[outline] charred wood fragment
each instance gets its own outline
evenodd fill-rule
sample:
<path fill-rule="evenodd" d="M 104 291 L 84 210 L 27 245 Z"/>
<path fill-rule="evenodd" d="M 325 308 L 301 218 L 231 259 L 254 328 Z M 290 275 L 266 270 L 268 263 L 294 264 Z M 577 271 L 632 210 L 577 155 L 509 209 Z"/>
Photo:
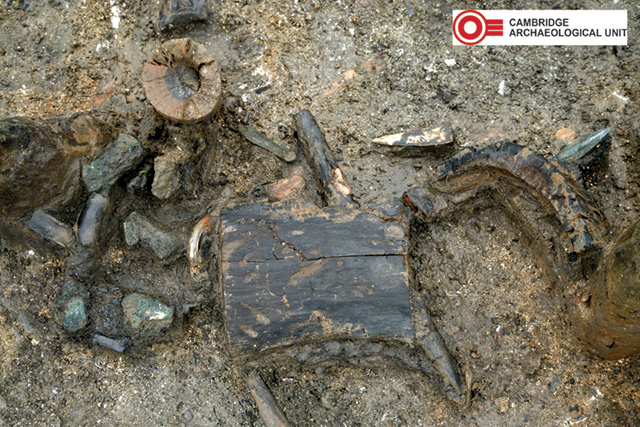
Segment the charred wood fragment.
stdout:
<path fill-rule="evenodd" d="M 258 408 L 262 419 L 267 427 L 289 427 L 290 425 L 283 412 L 278 405 L 270 390 L 256 371 L 251 371 L 247 377 L 247 382 L 250 388 L 251 393 Z"/>
<path fill-rule="evenodd" d="M 421 129 L 408 132 L 382 136 L 374 139 L 372 142 L 382 145 L 410 147 L 429 147 L 445 145 L 449 144 L 453 142 L 453 134 L 451 129 L 451 125 L 447 124 L 433 129 Z"/>
<path fill-rule="evenodd" d="M 616 359 L 640 353 L 640 259 L 638 255 L 640 247 L 640 222 L 636 222 L 607 250 L 595 275 L 590 281 L 590 292 L 580 297 L 573 308 L 580 337 L 588 348 L 605 359 Z"/>
<path fill-rule="evenodd" d="M 415 213 L 419 214 L 426 217 L 432 213 L 434 209 L 433 197 L 429 197 L 426 192 L 427 191 L 418 187 L 414 187 L 409 189 L 403 194 L 402 199 L 405 205 Z"/>
<path fill-rule="evenodd" d="M 427 356 L 440 376 L 443 383 L 441 386 L 449 398 L 460 403 L 464 398 L 463 387 L 458 370 L 457 365 L 446 348 L 440 335 L 436 329 L 432 319 L 428 314 L 427 307 L 422 296 L 415 293 L 412 298 L 414 319 L 415 337 L 417 342 L 424 350 Z"/>
<path fill-rule="evenodd" d="M 343 204 L 349 206 L 355 206 L 355 200 L 351 189 L 333 155 L 326 141 L 325 136 L 311 112 L 307 110 L 303 110 L 294 116 L 295 126 L 300 140 L 303 146 L 305 154 L 319 186 L 322 197 L 325 204 Z"/>

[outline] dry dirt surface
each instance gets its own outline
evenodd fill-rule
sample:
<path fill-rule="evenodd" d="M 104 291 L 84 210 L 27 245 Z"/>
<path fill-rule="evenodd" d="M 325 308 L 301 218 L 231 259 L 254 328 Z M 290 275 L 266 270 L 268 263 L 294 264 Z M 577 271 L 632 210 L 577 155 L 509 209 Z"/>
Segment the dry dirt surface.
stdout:
<path fill-rule="evenodd" d="M 435 165 L 451 154 L 454 149 L 402 152 L 370 144 L 377 136 L 452 123 L 456 147 L 481 147 L 506 138 L 552 158 L 567 143 L 566 134 L 584 135 L 608 126 L 614 135 L 604 169 L 585 184 L 601 203 L 616 235 L 638 217 L 640 180 L 640 97 L 639 2 L 632 0 L 528 1 L 518 5 L 530 9 L 627 9 L 630 36 L 627 47 L 452 47 L 451 37 L 452 8 L 510 9 L 509 1 L 461 2 L 331 0 L 208 0 L 208 20 L 161 32 L 158 27 L 159 3 L 116 0 L 3 0 L 0 15 L 0 118 L 23 116 L 39 119 L 76 112 L 92 112 L 116 128 L 139 139 L 148 154 L 141 168 L 153 164 L 153 157 L 179 146 L 198 152 L 199 157 L 182 166 L 179 189 L 169 200 L 159 200 L 148 189 L 131 195 L 121 181 L 107 236 L 98 257 L 100 268 L 87 285 L 90 293 L 89 331 L 119 327 L 104 324 L 104 307 L 116 307 L 123 296 L 134 291 L 150 294 L 176 308 L 176 321 L 160 340 L 133 345 L 122 354 L 92 344 L 93 332 L 66 334 L 54 321 L 53 306 L 65 276 L 69 252 L 0 243 L 0 425 L 263 425 L 236 361 L 231 357 L 219 295 L 213 291 L 215 278 L 192 280 L 186 255 L 164 263 L 142 249 L 125 245 L 121 222 L 134 210 L 148 216 L 185 245 L 192 226 L 222 200 L 242 200 L 291 173 L 296 164 L 288 164 L 242 138 L 237 127 L 244 120 L 303 158 L 293 131 L 292 115 L 304 108 L 313 111 L 361 206 L 397 199 L 407 187 L 426 184 Z M 429 311 L 464 376 L 470 399 L 464 408 L 449 401 L 427 374 L 382 366 L 268 364 L 259 369 L 262 376 L 293 425 L 355 426 L 456 425 L 624 426 L 640 424 L 640 358 L 604 362 L 584 352 L 572 331 L 558 285 L 548 281 L 534 253 L 544 248 L 529 248 L 501 211 L 486 207 L 429 225 L 413 223 L 411 266 L 421 290 L 430 296 Z M 220 67 L 223 88 L 221 113 L 206 122 L 193 125 L 173 123 L 160 117 L 146 99 L 141 80 L 142 65 L 165 40 L 186 37 L 205 45 Z M 77 204 L 54 213 L 71 226 L 84 205 Z"/>

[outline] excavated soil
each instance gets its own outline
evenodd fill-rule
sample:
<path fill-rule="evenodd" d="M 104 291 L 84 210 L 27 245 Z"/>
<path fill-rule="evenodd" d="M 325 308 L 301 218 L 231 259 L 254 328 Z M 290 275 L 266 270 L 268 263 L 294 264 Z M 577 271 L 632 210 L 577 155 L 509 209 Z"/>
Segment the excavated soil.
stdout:
<path fill-rule="evenodd" d="M 314 113 L 361 206 L 398 199 L 407 187 L 427 184 L 434 166 L 460 147 L 481 147 L 506 138 L 552 158 L 567 142 L 558 131 L 566 127 L 579 136 L 610 126 L 613 134 L 610 151 L 602 169 L 585 183 L 599 200 L 616 235 L 639 216 L 640 165 L 636 158 L 640 145 L 640 52 L 636 33 L 640 7 L 636 1 L 528 1 L 528 9 L 627 9 L 630 35 L 627 47 L 453 47 L 451 41 L 451 8 L 510 9 L 512 3 L 498 0 L 472 3 L 362 0 L 245 1 L 209 0 L 208 20 L 164 32 L 158 30 L 159 2 L 7 0 L 0 13 L 0 118 L 25 116 L 37 119 L 76 112 L 90 112 L 141 141 L 148 154 L 141 167 L 153 164 L 153 157 L 178 146 L 198 153 L 181 170 L 180 190 L 168 200 L 159 200 L 146 191 L 130 194 L 121 181 L 106 240 L 99 252 L 100 273 L 92 277 L 88 328 L 108 328 L 98 307 L 115 307 L 124 294 L 138 290 L 176 307 L 175 325 L 158 341 L 136 344 L 121 354 L 91 344 L 92 333 L 65 334 L 53 319 L 54 301 L 65 278 L 69 251 L 0 244 L 0 425 L 263 425 L 260 416 L 230 350 L 214 279 L 192 279 L 185 253 L 172 262 L 162 262 L 143 249 L 125 245 L 121 222 L 134 210 L 146 215 L 186 245 L 190 230 L 204 214 L 230 200 L 248 199 L 276 180 L 290 175 L 303 158 L 294 134 L 292 115 L 305 108 Z M 635 425 L 640 424 L 639 356 L 605 362 L 585 353 L 570 326 L 561 285 L 548 279 L 536 255 L 543 247 L 531 247 L 501 209 L 486 205 L 428 225 L 410 218 L 411 266 L 416 284 L 430 298 L 429 311 L 465 377 L 470 402 L 464 408 L 451 403 L 427 374 L 383 366 L 266 364 L 259 371 L 293 425 L 359 426 L 448 425 L 508 426 Z M 194 125 L 176 124 L 160 117 L 146 99 L 141 80 L 142 65 L 163 41 L 186 36 L 204 45 L 218 61 L 223 81 L 222 111 L 210 121 Z M 455 148 L 402 151 L 371 145 L 376 136 L 451 123 L 455 133 Z M 245 120 L 282 145 L 298 151 L 298 163 L 289 164 L 243 139 L 236 129 Z M 83 207 L 81 203 L 55 212 L 71 226 Z"/>

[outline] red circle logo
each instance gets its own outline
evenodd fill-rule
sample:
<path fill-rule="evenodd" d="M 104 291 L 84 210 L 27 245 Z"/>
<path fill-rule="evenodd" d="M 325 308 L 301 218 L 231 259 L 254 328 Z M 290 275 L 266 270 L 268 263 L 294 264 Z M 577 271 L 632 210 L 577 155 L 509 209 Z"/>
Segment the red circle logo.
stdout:
<path fill-rule="evenodd" d="M 487 36 L 487 21 L 483 15 L 479 12 L 474 10 L 467 10 L 458 14 L 454 20 L 453 25 L 453 34 L 460 43 L 467 45 L 475 45 L 481 42 Z"/>

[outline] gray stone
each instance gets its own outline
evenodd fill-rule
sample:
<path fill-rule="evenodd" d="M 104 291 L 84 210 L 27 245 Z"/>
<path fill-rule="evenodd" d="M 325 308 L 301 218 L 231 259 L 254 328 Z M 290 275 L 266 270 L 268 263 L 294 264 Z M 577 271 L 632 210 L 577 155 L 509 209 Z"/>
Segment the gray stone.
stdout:
<path fill-rule="evenodd" d="M 89 246 L 93 245 L 98 240 L 100 226 L 108 208 L 109 200 L 99 193 L 94 193 L 89 199 L 82 213 L 78 222 L 77 233 L 78 239 L 82 245 Z"/>
<path fill-rule="evenodd" d="M 38 333 L 38 329 L 34 320 L 29 314 L 22 310 L 18 313 L 17 321 L 27 335 L 34 335 Z"/>
<path fill-rule="evenodd" d="M 163 260 L 167 259 L 178 252 L 181 247 L 180 243 L 168 234 L 156 228 L 148 219 L 133 211 L 123 224 L 126 243 L 130 246 L 138 244 L 150 250 L 159 258 Z"/>
<path fill-rule="evenodd" d="M 82 178 L 89 192 L 96 192 L 107 189 L 111 186 L 121 177 L 140 163 L 144 156 L 144 151 L 139 141 L 129 135 L 124 134 L 120 134 L 115 142 L 110 145 L 97 156 L 92 162 L 83 165 L 82 172 Z"/>
<path fill-rule="evenodd" d="M 69 247 L 73 246 L 75 240 L 71 228 L 62 222 L 40 210 L 36 210 L 32 215 L 31 219 L 26 222 L 26 224 L 31 230 L 63 247 L 69 248 Z"/>
<path fill-rule="evenodd" d="M 125 325 L 133 334 L 154 335 L 160 333 L 169 327 L 173 321 L 174 309 L 155 300 L 147 296 L 138 293 L 134 293 L 129 295 L 122 300 L 122 306 L 124 314 Z"/>
<path fill-rule="evenodd" d="M 183 157 L 179 151 L 175 150 L 154 159 L 154 179 L 152 185 L 152 194 L 160 199 L 167 199 L 173 195 L 180 187 L 180 179 L 181 175 L 179 169 L 180 161 L 181 163 Z"/>
<path fill-rule="evenodd" d="M 87 303 L 87 292 L 80 284 L 72 280 L 68 280 L 63 286 L 59 295 L 56 300 L 55 318 L 59 325 L 69 332 L 75 332 L 85 327 L 88 320 L 86 309 Z"/>
<path fill-rule="evenodd" d="M 151 169 L 151 165 L 147 164 L 139 170 L 138 175 L 131 179 L 127 185 L 127 192 L 134 193 L 143 191 L 147 186 L 148 181 L 149 173 Z"/>
<path fill-rule="evenodd" d="M 128 343 L 128 339 L 113 339 L 99 334 L 95 334 L 93 338 L 92 342 L 105 348 L 121 353 L 125 350 Z"/>

